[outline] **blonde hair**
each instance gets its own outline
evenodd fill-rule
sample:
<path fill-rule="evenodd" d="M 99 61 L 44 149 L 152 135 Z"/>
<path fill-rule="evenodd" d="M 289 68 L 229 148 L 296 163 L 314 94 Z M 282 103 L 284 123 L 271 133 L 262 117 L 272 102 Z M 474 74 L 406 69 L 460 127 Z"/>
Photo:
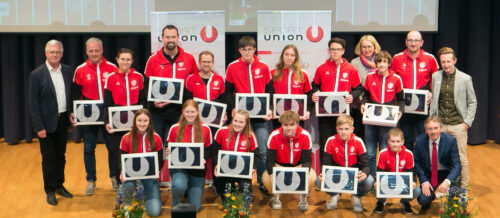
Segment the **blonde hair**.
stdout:
<path fill-rule="evenodd" d="M 304 74 L 303 76 L 302 68 L 300 65 L 299 57 L 299 53 L 297 48 L 294 44 L 290 44 L 285 46 L 281 53 L 279 61 L 276 66 L 276 70 L 272 76 L 273 78 L 273 82 L 277 80 L 281 80 L 281 79 L 283 75 L 283 69 L 285 68 L 284 59 L 283 57 L 286 50 L 290 48 L 292 48 L 295 54 L 295 61 L 294 61 L 292 69 L 294 74 L 294 79 L 298 82 L 303 82 Z"/>
<path fill-rule="evenodd" d="M 342 115 L 338 117 L 336 122 L 336 126 L 340 126 L 346 124 L 350 124 L 348 125 L 353 126 L 354 122 L 353 118 L 351 116 L 347 115 Z"/>
<path fill-rule="evenodd" d="M 279 117 L 279 122 L 282 124 L 287 123 L 291 121 L 294 123 L 299 123 L 300 119 L 299 115 L 294 111 L 289 110 L 285 112 Z"/>
<path fill-rule="evenodd" d="M 381 48 L 377 41 L 373 35 L 363 35 L 360 39 L 356 46 L 355 45 L 354 54 L 355 54 L 359 56 L 361 53 L 361 45 L 364 40 L 368 41 L 372 43 L 374 47 L 374 53 L 376 54 L 380 52 Z"/>
<path fill-rule="evenodd" d="M 437 53 L 439 60 L 440 58 L 440 56 L 444 54 L 453 54 L 453 58 L 456 59 L 456 55 L 453 49 L 449 47 L 444 47 L 440 49 L 439 49 Z"/>
<path fill-rule="evenodd" d="M 240 109 L 241 110 L 236 111 L 234 115 L 239 114 L 245 117 L 245 126 L 243 130 L 242 129 L 242 133 L 246 138 L 246 144 L 249 145 L 250 145 L 250 138 L 253 133 L 250 122 L 250 117 L 248 112 Z M 233 126 L 231 123 L 229 130 L 228 138 L 226 140 L 227 143 L 229 143 L 235 131 Z M 250 147 L 251 146 L 247 146 L 248 150 Z M 234 117 L 233 115 L 233 119 L 234 121 Z"/>
<path fill-rule="evenodd" d="M 404 134 L 402 130 L 398 128 L 392 128 L 388 133 L 388 139 L 392 137 L 396 137 L 398 136 L 402 139 L 404 139 Z"/>

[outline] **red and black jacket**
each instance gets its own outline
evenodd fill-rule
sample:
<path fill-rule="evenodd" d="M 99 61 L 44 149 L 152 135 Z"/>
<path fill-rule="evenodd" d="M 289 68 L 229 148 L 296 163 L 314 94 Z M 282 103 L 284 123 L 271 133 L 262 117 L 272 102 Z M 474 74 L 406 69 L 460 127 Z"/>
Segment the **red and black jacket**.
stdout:
<path fill-rule="evenodd" d="M 322 160 L 322 166 L 330 166 L 353 167 L 357 168 L 361 171 L 368 175 L 370 174 L 370 169 L 368 161 L 367 151 L 363 141 L 358 137 L 352 133 L 350 137 L 347 141 L 342 141 L 337 134 L 329 138 L 326 143 L 324 150 L 324 154 Z"/>
<path fill-rule="evenodd" d="M 404 96 L 403 87 L 401 79 L 398 75 L 393 72 L 389 72 L 389 74 L 385 76 L 380 74 L 376 71 L 368 74 L 365 81 L 363 97 L 362 100 L 362 104 L 369 103 L 381 104 L 390 105 L 395 105 L 399 106 L 400 112 L 404 111 Z"/>
<path fill-rule="evenodd" d="M 312 92 L 315 93 L 316 91 L 327 92 L 350 92 L 354 99 L 358 99 L 362 92 L 362 87 L 357 70 L 354 66 L 350 64 L 347 60 L 343 58 L 342 63 L 338 66 L 334 61 L 328 60 L 317 68 L 312 85 Z"/>
<path fill-rule="evenodd" d="M 268 173 L 272 175 L 272 169 L 275 163 L 285 167 L 296 166 L 302 164 L 302 167 L 311 167 L 311 154 L 312 142 L 310 133 L 306 130 L 298 126 L 297 128 L 295 137 L 291 138 L 287 137 L 283 134 L 283 127 L 274 130 L 270 135 L 268 139 L 267 146 L 268 146 L 267 155 L 266 165 Z"/>

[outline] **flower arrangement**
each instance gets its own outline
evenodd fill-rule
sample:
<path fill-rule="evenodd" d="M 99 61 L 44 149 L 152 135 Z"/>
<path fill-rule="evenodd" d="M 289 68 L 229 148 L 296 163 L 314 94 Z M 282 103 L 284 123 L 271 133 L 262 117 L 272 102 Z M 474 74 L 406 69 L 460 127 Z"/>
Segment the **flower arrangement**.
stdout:
<path fill-rule="evenodd" d="M 239 185 L 236 181 L 233 185 L 227 182 L 225 189 L 225 193 L 223 197 L 222 205 L 218 207 L 223 212 L 222 216 L 226 218 L 247 218 L 250 216 L 252 208 L 252 203 L 253 197 L 250 191 L 250 184 L 245 183 L 243 187 L 243 191 L 240 191 L 238 185 Z"/>
<path fill-rule="evenodd" d="M 125 188 L 121 185 L 117 193 L 116 205 L 112 213 L 112 217 L 123 218 L 142 218 L 144 211 L 144 188 L 141 182 L 137 182 L 135 188 Z"/>
<path fill-rule="evenodd" d="M 460 183 L 460 177 L 450 183 L 451 184 L 447 194 L 443 194 L 440 198 L 441 202 L 440 217 L 445 218 L 451 217 L 452 218 L 466 218 L 476 216 L 478 211 L 472 209 L 468 210 L 468 203 L 474 199 L 467 193 L 471 190 L 469 187 L 465 188 L 461 188 Z"/>

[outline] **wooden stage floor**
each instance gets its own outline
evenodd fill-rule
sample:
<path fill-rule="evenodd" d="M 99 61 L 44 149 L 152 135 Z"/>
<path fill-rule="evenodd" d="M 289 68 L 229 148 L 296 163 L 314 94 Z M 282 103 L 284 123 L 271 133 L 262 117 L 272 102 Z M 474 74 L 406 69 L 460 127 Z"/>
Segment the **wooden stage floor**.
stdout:
<path fill-rule="evenodd" d="M 39 151 L 39 145 L 36 140 L 32 143 L 22 143 L 18 145 L 7 145 L 2 137 L 0 141 L 0 202 L 0 217 L 48 217 L 52 218 L 67 217 L 111 217 L 111 211 L 114 206 L 116 193 L 111 188 L 107 164 L 107 152 L 103 144 L 99 144 L 96 149 L 97 171 L 97 188 L 93 196 L 84 196 L 84 189 L 86 185 L 83 161 L 83 143 L 68 142 L 66 157 L 66 179 L 65 186 L 75 197 L 71 199 L 67 199 L 57 196 L 58 206 L 51 206 L 46 203 L 46 196 L 43 190 L 41 167 L 41 155 Z M 254 192 L 256 196 L 254 203 L 254 217 L 403 217 L 399 200 L 389 198 L 385 213 L 381 215 L 372 213 L 376 200 L 371 194 L 363 199 L 365 213 L 353 213 L 350 195 L 343 195 L 339 204 L 339 209 L 331 211 L 325 209 L 325 205 L 328 199 L 328 194 L 314 190 L 308 199 L 309 209 L 304 212 L 297 209 L 298 200 L 296 196 L 282 196 L 283 209 L 273 211 L 269 205 L 270 197 L 262 195 L 254 185 Z M 499 199 L 500 193 L 500 146 L 489 140 L 486 144 L 468 147 L 468 152 L 470 171 L 471 194 L 474 198 L 472 205 L 480 209 L 478 217 L 500 217 Z M 206 188 L 203 197 L 203 209 L 198 213 L 198 217 L 222 217 L 218 207 L 220 201 L 213 189 Z M 167 189 L 161 188 L 161 194 L 163 208 L 161 217 L 170 217 L 170 209 L 171 195 Z M 439 201 L 434 201 L 432 207 L 424 217 L 438 217 L 439 212 Z M 411 204 L 415 214 L 421 209 L 414 199 Z M 416 215 L 410 215 L 407 217 L 416 217 Z"/>

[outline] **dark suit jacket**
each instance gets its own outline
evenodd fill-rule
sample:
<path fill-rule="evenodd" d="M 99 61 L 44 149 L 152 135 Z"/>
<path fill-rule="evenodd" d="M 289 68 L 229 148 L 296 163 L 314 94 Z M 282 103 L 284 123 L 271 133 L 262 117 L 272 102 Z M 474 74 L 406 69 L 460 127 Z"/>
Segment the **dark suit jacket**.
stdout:
<path fill-rule="evenodd" d="M 50 73 L 45 62 L 44 63 L 31 72 L 29 76 L 29 103 L 31 115 L 33 123 L 33 128 L 35 133 L 45 129 L 49 133 L 55 132 L 58 124 L 58 107 L 56 94 L 54 85 L 51 78 Z M 72 112 L 72 103 L 70 93 L 74 69 L 65 64 L 61 64 L 61 70 L 65 85 L 65 91 L 67 107 L 67 112 Z M 61 117 L 69 122 L 69 117 Z"/>
<path fill-rule="evenodd" d="M 441 133 L 438 148 L 438 153 L 439 163 L 450 172 L 447 177 L 450 181 L 454 180 L 459 176 L 461 171 L 461 167 L 457 145 L 456 140 L 454 137 L 445 133 Z M 429 139 L 428 135 L 424 133 L 416 137 L 416 144 L 414 152 L 415 170 L 419 178 L 420 184 L 429 181 L 430 183 L 431 173 L 430 155 L 429 146 Z"/>

